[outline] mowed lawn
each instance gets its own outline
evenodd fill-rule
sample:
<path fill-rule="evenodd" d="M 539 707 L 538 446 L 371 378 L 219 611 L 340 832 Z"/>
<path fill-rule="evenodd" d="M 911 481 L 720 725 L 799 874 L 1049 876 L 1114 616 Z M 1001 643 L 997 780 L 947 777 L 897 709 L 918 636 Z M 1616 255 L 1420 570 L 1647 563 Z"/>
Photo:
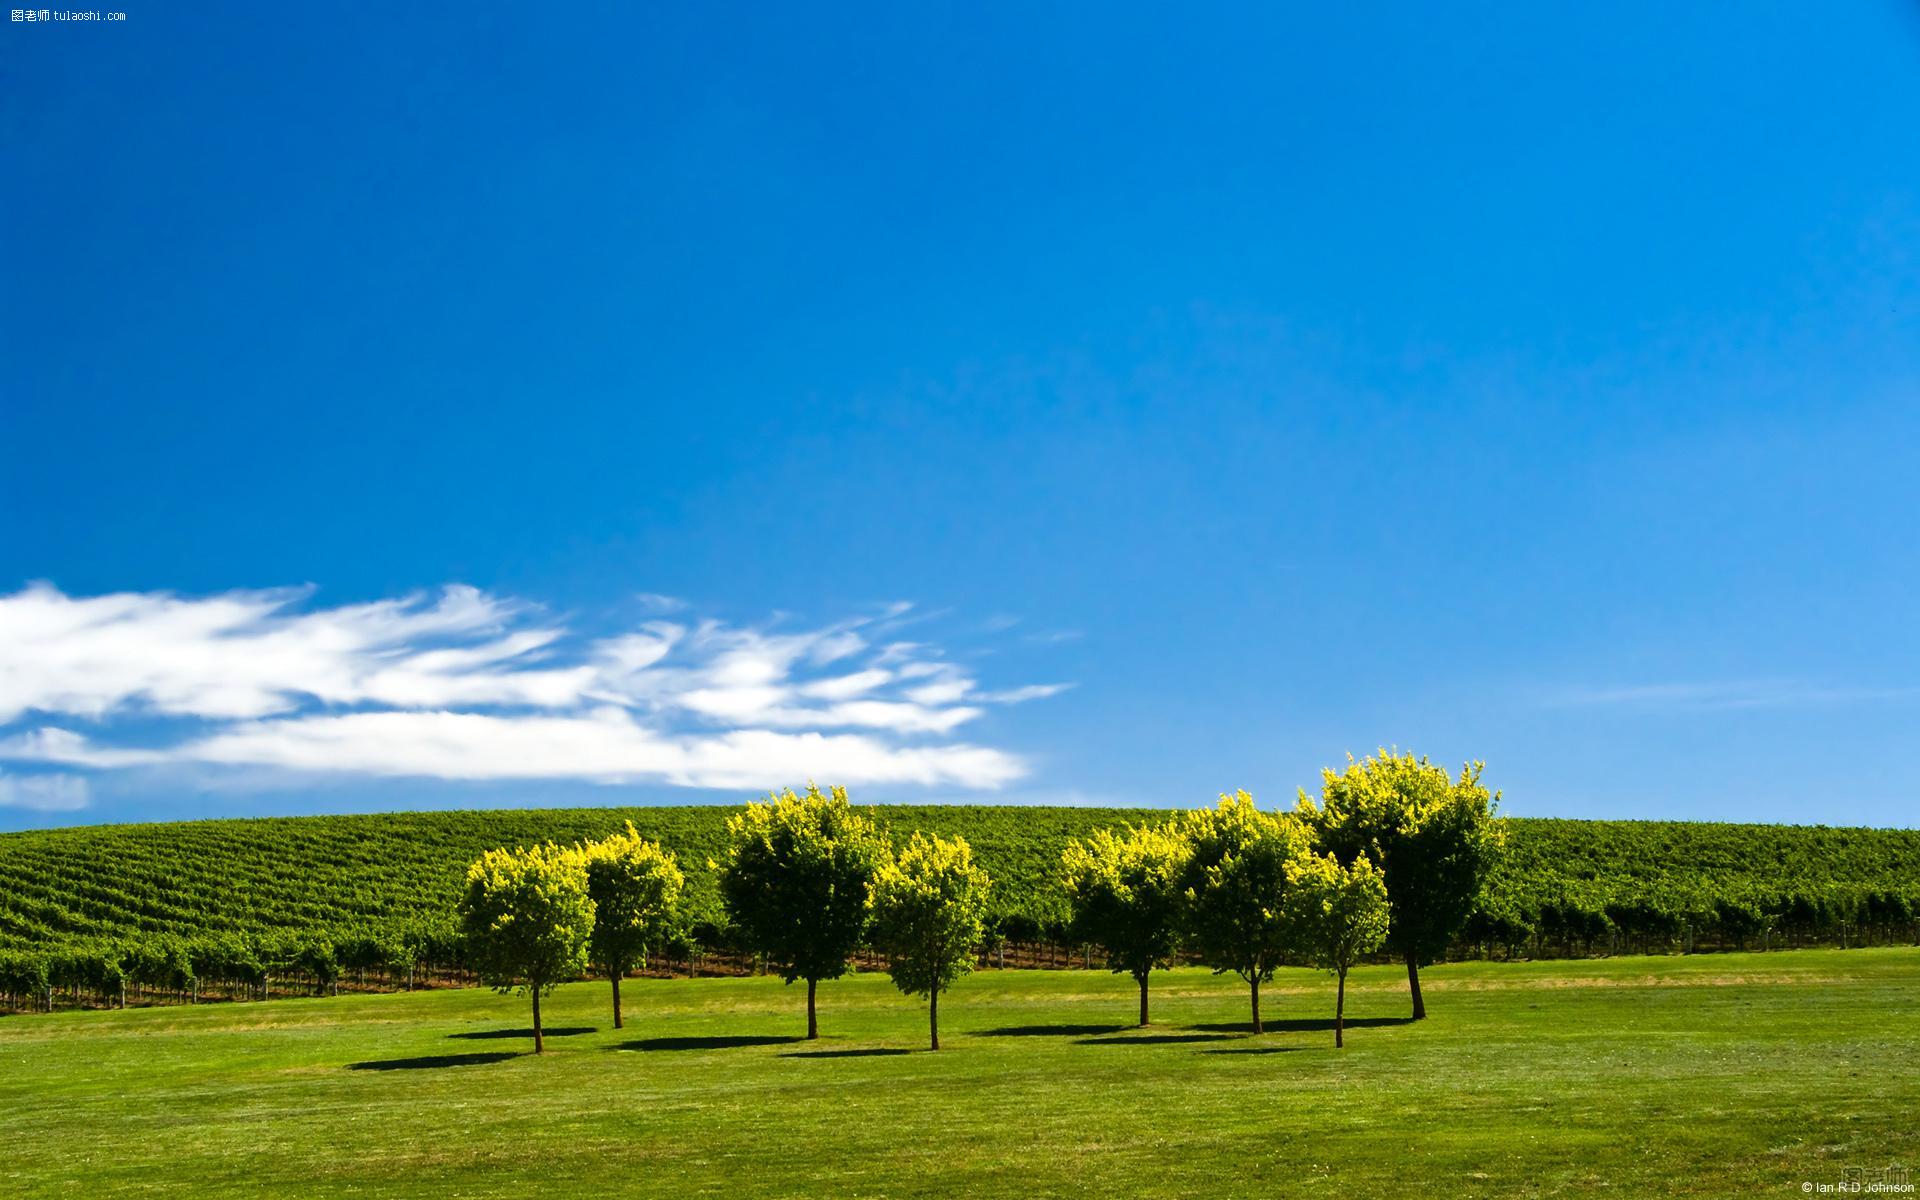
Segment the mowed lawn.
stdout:
<path fill-rule="evenodd" d="M 1403 971 L 1367 967 L 1351 983 L 1348 1048 L 1332 1048 L 1330 980 L 1288 970 L 1263 995 L 1270 1032 L 1250 1037 L 1240 982 L 1191 969 L 1155 976 L 1155 1025 L 1134 1030 L 1131 981 L 1097 972 L 979 972 L 943 999 L 943 1050 L 925 1052 L 925 1009 L 872 973 L 821 986 L 821 1041 L 802 1043 L 804 992 L 773 979 L 637 981 L 627 984 L 628 1028 L 612 1029 L 604 983 L 567 986 L 548 1002 L 549 1053 L 531 1056 L 525 1000 L 477 990 L 0 1018 L 0 1190 L 10 1195 L 153 1193 L 332 1195 L 1121 1196 L 1800 1195 L 1802 1182 L 1840 1182 L 1846 1167 L 1920 1166 L 1920 950 L 1895 949 L 1443 966 L 1425 972 L 1431 1019 L 1409 1024 Z"/>

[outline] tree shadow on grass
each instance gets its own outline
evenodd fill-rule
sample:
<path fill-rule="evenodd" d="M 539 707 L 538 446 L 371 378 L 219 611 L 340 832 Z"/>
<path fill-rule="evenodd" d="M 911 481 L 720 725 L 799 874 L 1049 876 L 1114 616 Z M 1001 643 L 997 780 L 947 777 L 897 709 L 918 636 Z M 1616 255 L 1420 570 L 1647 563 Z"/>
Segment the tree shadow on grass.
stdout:
<path fill-rule="evenodd" d="M 365 1061 L 347 1064 L 348 1070 L 369 1071 L 417 1070 L 480 1065 L 504 1061 L 523 1056 L 517 1052 L 481 1052 L 462 1054 L 423 1056 L 398 1059 Z"/>
<path fill-rule="evenodd" d="M 625 1042 L 612 1048 L 616 1050 L 649 1052 L 713 1050 L 791 1044 L 806 1040 L 798 1036 L 739 1035 L 734 1036 L 684 1037 L 657 1037 Z"/>
<path fill-rule="evenodd" d="M 1201 1032 L 1189 1033 L 1145 1034 L 1116 1037 L 1085 1038 L 1077 1040 L 1075 1044 L 1108 1046 L 1117 1045 L 1139 1045 L 1178 1044 L 1230 1040 L 1231 1035 L 1221 1033 Z"/>
<path fill-rule="evenodd" d="M 851 1049 L 804 1051 L 787 1052 L 779 1056 L 785 1058 L 816 1059 L 830 1059 L 893 1056 L 908 1055 L 911 1051 L 901 1048 L 857 1048 Z"/>
<path fill-rule="evenodd" d="M 449 1033 L 448 1038 L 468 1040 L 512 1039 L 533 1039 L 534 1031 L 530 1028 L 520 1029 L 491 1029 Z M 597 1033 L 597 1027 L 548 1027 L 543 1029 L 543 1035 L 548 1038 L 573 1036 Z"/>
<path fill-rule="evenodd" d="M 1321 1018 L 1263 1020 L 1263 1033 L 1302 1032 L 1333 1032 L 1335 1025 L 1333 1018 Z M 1373 1017 L 1369 1018 L 1349 1018 L 1344 1021 L 1345 1028 L 1366 1028 L 1405 1025 L 1415 1023 L 1412 1017 Z M 1250 1023 L 1201 1024 L 1188 1027 L 1197 1030 L 1251 1033 Z"/>
<path fill-rule="evenodd" d="M 1306 1047 L 1290 1046 L 1256 1046 L 1252 1047 L 1234 1047 L 1214 1048 L 1203 1052 L 1211 1054 L 1234 1055 L 1267 1055 L 1303 1051 Z"/>
<path fill-rule="evenodd" d="M 973 1036 L 996 1037 L 1082 1037 L 1120 1032 L 1121 1030 L 1135 1027 L 1116 1024 L 1054 1024 L 1050 1025 L 1030 1025 L 1003 1027 L 975 1032 Z"/>

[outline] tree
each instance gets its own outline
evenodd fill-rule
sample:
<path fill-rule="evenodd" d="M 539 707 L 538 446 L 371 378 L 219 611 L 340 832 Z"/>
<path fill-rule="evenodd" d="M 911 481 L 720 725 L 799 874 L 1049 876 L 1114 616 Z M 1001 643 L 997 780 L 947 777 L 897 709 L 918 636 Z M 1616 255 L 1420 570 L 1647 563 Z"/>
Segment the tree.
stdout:
<path fill-rule="evenodd" d="M 1348 971 L 1361 957 L 1382 946 L 1389 929 L 1389 905 L 1383 877 L 1365 856 L 1344 867 L 1333 855 L 1306 855 L 1288 864 L 1287 923 L 1293 928 L 1297 947 L 1303 957 L 1338 976 L 1335 1024 L 1336 1047 L 1343 1047 L 1344 993 Z"/>
<path fill-rule="evenodd" d="M 818 981 L 843 976 L 866 931 L 869 891 L 877 871 L 888 856 L 888 840 L 872 821 L 851 811 L 844 788 L 834 787 L 829 797 L 811 783 L 804 798 L 789 789 L 763 803 L 750 803 L 742 813 L 729 819 L 727 859 L 719 866 L 719 886 L 725 905 L 745 944 L 777 966 L 785 982 L 807 981 L 807 1038 L 817 1038 L 816 995 Z"/>
<path fill-rule="evenodd" d="M 531 994 L 535 1053 L 545 1052 L 540 1005 L 542 995 L 585 969 L 594 916 L 583 857 L 578 851 L 549 844 L 522 850 L 490 850 L 470 866 L 460 914 L 471 960 L 482 980 L 503 993 L 519 989 Z"/>
<path fill-rule="evenodd" d="M 929 999 L 930 1047 L 938 1051 L 938 994 L 971 968 L 984 935 L 991 879 L 973 863 L 970 846 L 963 838 L 945 839 L 916 833 L 898 857 L 882 866 L 873 883 L 870 900 L 874 942 L 890 957 L 889 973 L 898 988 L 907 995 L 926 995 Z"/>
<path fill-rule="evenodd" d="M 625 831 L 582 847 L 587 875 L 588 893 L 594 905 L 594 921 L 590 944 L 591 957 L 611 980 L 614 1028 L 623 1028 L 620 988 L 623 976 L 634 967 L 643 966 L 650 949 L 666 942 L 674 933 L 685 879 L 672 853 L 637 834 L 630 820 Z"/>
<path fill-rule="evenodd" d="M 1189 844 L 1172 825 L 1128 827 L 1124 836 L 1102 828 L 1085 843 L 1071 842 L 1063 854 L 1061 871 L 1071 913 L 1071 938 L 1103 947 L 1112 972 L 1131 974 L 1139 988 L 1139 1025 L 1149 1025 L 1149 973 L 1168 964 L 1179 943 L 1186 904 L 1183 874 L 1189 854 Z"/>
<path fill-rule="evenodd" d="M 1314 831 L 1319 847 L 1349 865 L 1364 855 L 1382 872 L 1390 903 L 1389 947 L 1406 961 L 1415 1020 L 1427 1016 L 1419 985 L 1418 967 L 1441 956 L 1474 910 L 1504 839 L 1504 822 L 1496 815 L 1499 796 L 1480 784 L 1484 763 L 1467 763 L 1456 780 L 1428 759 L 1381 750 L 1376 758 L 1349 762 L 1344 772 L 1324 771 L 1320 804 L 1301 792 L 1298 813 Z"/>
<path fill-rule="evenodd" d="M 1293 816 L 1260 812 L 1249 793 L 1241 791 L 1230 797 L 1223 794 L 1217 808 L 1187 812 L 1181 826 L 1191 851 L 1182 878 L 1188 917 L 1188 942 L 1218 974 L 1233 970 L 1250 985 L 1252 1031 L 1262 1033 L 1259 999 L 1260 984 L 1271 979 L 1289 947 L 1289 930 L 1283 913 L 1288 863 L 1309 853 L 1311 835 Z"/>

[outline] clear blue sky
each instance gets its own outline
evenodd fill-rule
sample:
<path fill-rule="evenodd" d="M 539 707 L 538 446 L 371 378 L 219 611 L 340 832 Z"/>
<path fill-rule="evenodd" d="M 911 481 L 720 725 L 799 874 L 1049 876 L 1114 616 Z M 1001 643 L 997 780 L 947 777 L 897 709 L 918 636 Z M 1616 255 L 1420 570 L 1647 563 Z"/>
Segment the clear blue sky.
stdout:
<path fill-rule="evenodd" d="M 1483 757 L 1511 813 L 1914 824 L 1920 707 L 1920 7 L 1863 4 L 1190 8 L 876 7 L 825 16 L 709 6 L 130 6 L 125 24 L 6 24 L 0 64 L 0 593 L 42 615 L 116 593 L 129 612 L 210 606 L 235 589 L 313 587 L 261 602 L 240 630 L 335 629 L 346 606 L 394 600 L 382 620 L 445 610 L 470 585 L 491 616 L 387 631 L 334 660 L 198 650 L 155 616 L 139 642 L 60 642 L 24 617 L 12 623 L 14 712 L 0 693 L 0 825 L 487 803 L 732 802 L 764 780 L 723 760 L 740 736 L 860 735 L 819 761 L 853 773 L 856 798 L 1189 805 L 1240 786 L 1277 805 L 1345 755 L 1392 743 L 1451 762 Z M 301 677 L 540 625 L 553 645 L 509 666 L 579 668 L 649 621 L 687 658 L 529 702 L 522 681 L 324 688 Z M 596 768 L 403 765 L 417 717 L 459 711 L 529 739 L 518 763 L 594 718 L 623 738 L 682 738 L 669 768 L 633 745 L 580 744 Z M 936 730 L 903 707 L 826 717 L 835 663 L 884 674 L 909 661 L 975 709 Z M 785 631 L 801 631 L 764 695 L 704 687 Z M 207 700 L 270 658 L 269 703 Z M 988 754 L 917 778 L 900 755 Z M 797 774 L 807 742 L 780 743 L 765 761 Z M 817 646 L 849 628 L 863 647 L 838 659 Z"/>

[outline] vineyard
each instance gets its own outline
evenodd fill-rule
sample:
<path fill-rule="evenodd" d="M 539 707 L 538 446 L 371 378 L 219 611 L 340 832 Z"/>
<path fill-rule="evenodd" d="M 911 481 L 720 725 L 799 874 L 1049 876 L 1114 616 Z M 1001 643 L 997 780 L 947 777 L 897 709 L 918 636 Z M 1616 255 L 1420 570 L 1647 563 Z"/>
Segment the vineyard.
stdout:
<path fill-rule="evenodd" d="M 667 952 L 692 967 L 697 955 L 731 950 L 709 861 L 719 856 L 729 807 L 474 811 L 282 818 L 80 828 L 0 834 L 0 1006 L 25 1007 L 217 996 L 243 998 L 352 986 L 404 986 L 466 980 L 451 914 L 467 862 L 491 847 L 600 838 L 627 823 L 676 852 L 688 876 L 690 924 L 684 941 Z M 1920 831 L 1666 822 L 1586 821 L 1510 818 L 1506 851 L 1480 910 L 1454 947 L 1455 957 L 1509 958 L 1909 942 L 1920 936 Z M 1161 812 L 1122 809 L 880 806 L 868 810 L 899 838 L 914 830 L 966 838 L 992 878 L 1001 939 L 1066 960 L 1056 873 L 1065 844 L 1100 828 L 1161 818 Z"/>

